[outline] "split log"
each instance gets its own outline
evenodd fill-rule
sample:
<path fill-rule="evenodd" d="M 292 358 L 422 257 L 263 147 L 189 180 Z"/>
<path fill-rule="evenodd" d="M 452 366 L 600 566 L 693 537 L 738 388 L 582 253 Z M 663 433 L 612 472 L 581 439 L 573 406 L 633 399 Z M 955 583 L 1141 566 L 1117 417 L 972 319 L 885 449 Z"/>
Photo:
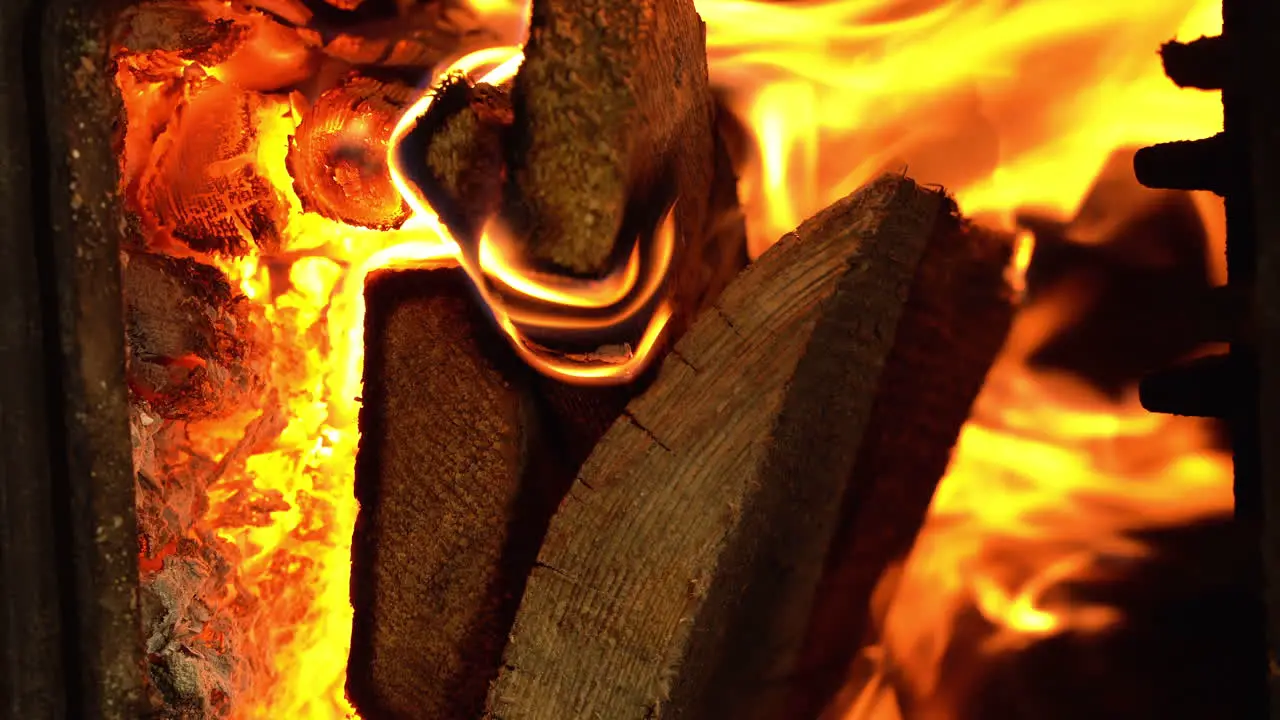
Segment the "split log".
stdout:
<path fill-rule="evenodd" d="M 921 258 L 889 358 L 880 376 L 876 395 L 850 479 L 801 653 L 791 677 L 794 682 L 784 717 L 815 718 L 849 678 L 856 655 L 869 641 L 872 596 L 884 571 L 908 554 L 925 519 L 937 483 L 945 473 L 958 435 L 1010 328 L 1014 312 L 1005 285 L 1011 238 L 964 223 L 950 235 L 932 240 Z"/>
<path fill-rule="evenodd" d="M 256 245 L 267 251 L 278 247 L 288 215 L 288 203 L 258 165 L 259 119 L 266 112 L 285 112 L 284 100 L 244 91 L 194 71 L 185 89 L 186 95 L 152 152 L 153 166 L 140 180 L 139 195 L 144 225 L 159 241 L 174 239 L 199 252 L 242 256 Z"/>
<path fill-rule="evenodd" d="M 473 718 L 480 714 L 488 684 L 495 675 L 510 622 L 546 522 L 572 477 L 572 469 L 559 466 L 547 442 L 541 440 L 528 375 L 479 307 L 465 274 L 459 268 L 377 275 L 368 287 L 364 402 L 360 419 L 362 441 L 356 467 L 356 493 L 361 505 L 354 541 L 352 597 L 355 614 L 347 691 L 364 718 Z"/>
<path fill-rule="evenodd" d="M 888 514 L 919 524 L 938 478 L 916 476 L 910 458 L 895 466 L 874 445 L 889 440 L 892 452 L 939 454 L 913 443 L 910 434 L 922 428 L 926 442 L 949 448 L 1011 315 L 1001 274 L 1011 251 L 1005 242 L 979 250 L 949 198 L 900 177 L 884 177 L 806 222 L 746 270 L 676 346 L 652 388 L 636 400 L 597 446 L 553 521 L 528 584 L 489 703 L 489 717 L 504 719 L 798 717 L 784 712 L 830 543 L 843 522 L 866 523 L 881 533 Z M 960 385 L 936 397 L 912 390 L 909 381 L 935 371 Z M 888 561 L 878 554 L 915 528 L 888 533 L 895 542 L 873 543 L 862 560 L 874 574 Z M 983 311 L 973 319 L 945 304 L 957 292 Z M 846 609 L 852 615 L 866 615 L 865 596 Z M 979 331 L 981 349 L 967 349 L 970 331 Z M 929 417 L 933 402 L 948 404 L 940 418 Z M 888 478 L 870 474 L 886 464 L 895 472 Z M 895 407 L 899 397 L 929 406 Z M 962 366 L 942 370 L 944 359 Z"/>
<path fill-rule="evenodd" d="M 196 420 L 221 416 L 237 410 L 248 397 L 261 391 L 265 383 L 261 371 L 266 370 L 265 343 L 255 333 L 246 298 L 233 292 L 227 279 L 219 269 L 190 260 L 145 253 L 123 255 L 122 271 L 129 388 L 136 401 L 145 402 L 152 413 L 166 419 Z"/>
<path fill-rule="evenodd" d="M 450 78 L 438 89 L 432 106 L 398 148 L 408 179 L 416 184 L 443 221 L 458 238 L 468 239 L 476 236 L 487 219 L 498 211 L 505 172 L 503 134 L 514 120 L 509 85 L 472 84 L 462 78 Z"/>
<path fill-rule="evenodd" d="M 386 160 L 388 141 L 400 116 L 418 95 L 414 88 L 353 74 L 340 85 L 323 93 L 305 115 L 290 142 L 287 165 L 304 209 L 350 224 L 379 229 L 398 227 L 408 216 L 409 208 L 393 185 Z"/>
<path fill-rule="evenodd" d="M 513 100 L 516 115 L 508 158 L 510 169 L 506 214 L 532 261 L 580 276 L 600 276 L 614 267 L 640 229 L 655 226 L 659 216 L 678 195 L 681 200 L 676 232 L 686 238 L 703 223 L 700 216 L 711 177 L 713 104 L 708 85 L 704 26 L 691 0 L 534 0 L 524 62 L 514 81 Z"/>
<path fill-rule="evenodd" d="M 495 677 L 514 612 L 549 519 L 567 491 L 575 469 L 646 380 L 619 387 L 574 387 L 534 374 L 517 360 L 477 304 L 463 274 L 457 269 L 383 276 L 368 288 L 364 406 L 361 413 L 362 445 L 357 465 L 357 494 L 362 506 L 353 555 L 353 604 L 356 610 L 348 684 L 352 699 L 366 717 L 472 718 L 481 714 L 489 682 Z M 686 255 L 687 263 L 704 263 L 688 272 L 668 333 L 678 334 L 701 305 L 713 302 L 735 269 L 745 263 L 745 228 L 737 205 L 736 184 L 727 156 L 721 152 L 716 185 L 702 232 L 713 252 L 706 260 Z"/>

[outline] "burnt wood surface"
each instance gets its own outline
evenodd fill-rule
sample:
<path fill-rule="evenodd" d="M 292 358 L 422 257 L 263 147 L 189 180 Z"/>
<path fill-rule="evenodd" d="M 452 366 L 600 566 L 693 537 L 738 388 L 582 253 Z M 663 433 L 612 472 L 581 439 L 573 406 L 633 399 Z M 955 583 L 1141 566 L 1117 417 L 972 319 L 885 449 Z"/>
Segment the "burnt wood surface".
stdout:
<path fill-rule="evenodd" d="M 602 275 L 610 269 L 638 231 L 652 224 L 677 195 L 682 198 L 678 232 L 697 227 L 711 178 L 713 106 L 708 84 L 704 26 L 691 0 L 533 0 L 525 60 L 513 84 L 514 119 L 507 158 L 510 169 L 506 211 L 531 260 L 578 275 Z"/>
<path fill-rule="evenodd" d="M 923 449 L 890 434 L 910 426 L 902 409 L 886 407 L 898 395 L 917 395 L 901 386 L 902 379 L 939 361 L 922 355 L 943 346 L 958 317 L 914 296 L 947 268 L 920 264 L 955 262 L 969 241 L 950 199 L 900 176 L 886 176 L 807 221 L 744 271 L 673 349 L 652 388 L 632 403 L 595 448 L 551 524 L 517 616 L 500 674 L 489 695 L 489 716 L 498 719 L 784 717 L 788 695 L 831 541 L 843 517 L 859 522 L 851 508 L 871 513 L 877 493 L 905 507 L 882 510 L 919 524 L 938 477 L 915 477 L 955 440 L 939 429 L 949 425 L 967 401 L 951 399 L 934 428 L 924 419 L 928 441 L 940 444 L 919 467 L 903 467 L 900 481 L 922 484 L 910 490 L 870 482 L 876 456 L 864 443 L 878 433 L 898 448 Z M 996 255 L 949 271 L 962 275 L 977 266 L 988 284 L 983 308 L 1003 298 L 1003 281 L 990 275 Z M 863 557 L 868 574 L 917 529 L 895 530 Z M 972 365 L 956 395 L 975 391 L 985 367 Z M 852 599 L 851 614 L 865 613 L 866 597 Z"/>
<path fill-rule="evenodd" d="M 417 91 L 411 86 L 353 74 L 337 86 L 326 91 L 311 105 L 291 138 L 287 164 L 304 209 L 349 224 L 381 229 L 397 227 L 408 217 L 409 209 L 393 185 L 386 161 L 387 143 L 400 116 L 416 97 Z"/>

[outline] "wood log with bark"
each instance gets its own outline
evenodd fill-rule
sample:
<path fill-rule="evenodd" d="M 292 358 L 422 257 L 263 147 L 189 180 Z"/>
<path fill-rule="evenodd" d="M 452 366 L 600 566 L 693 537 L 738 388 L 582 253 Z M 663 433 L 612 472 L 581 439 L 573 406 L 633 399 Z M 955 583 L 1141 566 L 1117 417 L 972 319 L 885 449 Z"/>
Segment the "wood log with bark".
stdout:
<path fill-rule="evenodd" d="M 794 687 L 788 680 L 806 657 L 804 640 L 820 585 L 840 585 L 846 563 L 858 560 L 858 577 L 875 577 L 911 542 L 942 471 L 934 466 L 952 445 L 1012 315 L 1002 275 L 1011 251 L 1008 239 L 977 232 L 961 221 L 950 198 L 902 177 L 886 176 L 813 217 L 744 271 L 673 349 L 653 387 L 632 402 L 595 448 L 551 524 L 528 583 L 488 705 L 490 718 L 516 719 L 785 717 Z M 866 616 L 869 588 L 844 593 L 849 615 Z M 863 537 L 867 542 L 829 554 L 832 538 Z"/>
<path fill-rule="evenodd" d="M 529 260 L 577 275 L 601 275 L 612 269 L 639 229 L 656 224 L 657 217 L 678 195 L 683 201 L 677 228 L 699 228 L 711 177 L 713 107 L 708 86 L 704 26 L 691 0 L 538 0 L 533 3 L 524 62 L 515 78 L 513 93 L 515 116 L 508 158 L 510 172 L 505 213 L 524 242 Z"/>
<path fill-rule="evenodd" d="M 477 235 L 484 222 L 503 209 L 503 182 L 513 173 L 512 155 L 521 153 L 521 116 L 513 101 L 513 84 L 495 86 L 453 78 L 439 90 L 435 102 L 398 148 L 407 174 L 452 232 L 466 244 Z M 667 283 L 674 302 L 668 337 L 678 337 L 748 261 L 744 220 L 739 203 L 736 172 L 724 139 L 715 129 L 718 118 L 706 86 L 701 87 L 699 104 L 705 103 L 709 112 L 683 134 L 662 139 L 667 144 L 653 147 L 658 156 L 677 158 L 643 204 L 651 228 L 668 205 L 656 204 L 680 197 L 675 209 L 676 247 Z M 581 214 L 563 231 L 594 236 L 597 248 L 612 254 L 618 235 L 601 229 L 589 215 Z M 566 199 L 572 191 L 584 207 L 615 202 L 610 196 L 619 188 L 603 185 L 559 190 Z M 522 248 L 531 249 L 537 241 L 518 234 Z M 587 157 L 582 162 L 614 163 L 618 161 Z M 602 175 L 618 171 L 617 166 L 599 167 Z M 622 124 L 632 120 L 618 115 L 612 119 Z M 574 152 L 572 145 L 564 147 L 566 154 Z"/>

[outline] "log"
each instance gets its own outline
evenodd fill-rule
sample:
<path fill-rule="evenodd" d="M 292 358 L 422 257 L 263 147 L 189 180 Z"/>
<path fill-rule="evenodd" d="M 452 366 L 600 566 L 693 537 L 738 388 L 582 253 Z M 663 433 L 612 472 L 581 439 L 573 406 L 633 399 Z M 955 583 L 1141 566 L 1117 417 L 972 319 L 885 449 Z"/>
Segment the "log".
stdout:
<path fill-rule="evenodd" d="M 488 682 L 495 678 L 514 611 L 547 525 L 583 459 L 649 377 L 616 387 L 574 387 L 534 374 L 517 360 L 478 307 L 459 269 L 381 276 L 368 289 L 364 407 L 361 415 L 362 445 L 357 464 L 357 494 L 362 506 L 353 553 L 353 647 L 349 665 L 349 693 L 364 717 L 477 717 L 483 708 Z M 687 272 L 668 331 L 675 338 L 701 306 L 714 301 L 736 268 L 745 263 L 745 229 L 737 204 L 736 183 L 726 154 L 720 153 L 717 179 L 703 232 L 714 252 L 684 259 L 699 266 Z M 464 105 L 484 122 L 501 123 L 487 101 Z M 470 202 L 490 202 L 496 197 L 478 194 Z M 459 148 L 472 141 L 462 132 Z"/>
<path fill-rule="evenodd" d="M 958 435 L 1010 328 L 1014 309 L 1004 284 L 1012 243 L 1008 236 L 963 223 L 951 236 L 929 243 L 921 259 L 888 362 L 881 373 L 877 393 L 853 469 L 796 670 L 785 717 L 814 718 L 849 679 L 849 669 L 869 639 L 872 596 L 884 572 L 908 554 L 923 523 L 937 483 L 945 473 Z"/>
<path fill-rule="evenodd" d="M 833 536 L 853 505 L 864 515 L 899 511 L 874 505 L 902 495 L 907 518 L 922 516 L 937 477 L 879 479 L 861 474 L 875 468 L 873 443 L 908 425 L 908 417 L 930 429 L 926 407 L 906 412 L 890 405 L 898 395 L 915 396 L 900 383 L 943 362 L 931 351 L 959 351 L 971 322 L 930 297 L 936 278 L 975 281 L 967 291 L 996 304 L 1006 296 L 1001 274 L 1010 249 L 977 254 L 958 267 L 972 238 L 948 197 L 902 177 L 886 176 L 813 217 L 743 272 L 673 350 L 652 387 L 632 403 L 596 447 L 551 523 L 516 618 L 499 675 L 488 697 L 488 717 L 499 719 L 785 717 L 791 676 L 802 656 L 803 639 Z M 967 367 L 962 395 L 975 390 L 994 349 L 983 359 L 957 354 Z M 928 440 L 950 445 L 960 421 L 947 438 L 930 431 Z M 896 438 L 893 447 L 917 451 L 908 438 Z M 895 488 L 893 483 L 909 481 L 924 488 Z M 866 598 L 848 612 L 865 614 Z"/>
<path fill-rule="evenodd" d="M 152 165 L 139 181 L 139 199 L 145 228 L 152 234 L 152 245 L 177 241 L 198 252 L 241 256 L 256 246 L 268 251 L 278 247 L 288 215 L 288 203 L 258 164 L 259 119 L 264 112 L 285 110 L 285 101 L 239 89 L 202 74 L 196 68 L 185 88 L 185 98 L 151 153 Z"/>
<path fill-rule="evenodd" d="M 485 221 L 502 210 L 503 182 L 513 172 L 510 157 L 518 140 L 520 117 L 512 99 L 513 85 L 474 84 L 455 77 L 439 88 L 433 105 L 397 148 L 407 179 L 414 183 L 451 231 L 465 243 L 476 236 Z M 665 186 L 662 197 L 669 199 L 679 192 L 676 214 L 677 247 L 667 282 L 674 312 L 668 324 L 667 338 L 678 338 L 748 262 L 745 222 L 737 192 L 738 178 L 724 138 L 707 126 L 708 147 L 685 154 L 683 163 Z M 600 197 L 601 188 L 582 188 L 579 195 L 582 207 L 592 206 Z M 615 406 L 608 418 L 615 417 L 623 405 Z M 674 145 L 663 152 L 678 152 L 681 148 Z M 712 121 L 718 121 L 718 111 L 712 111 Z"/>
<path fill-rule="evenodd" d="M 418 185 L 424 196 L 455 235 L 465 239 L 475 237 L 487 219 L 499 210 L 505 168 L 503 134 L 513 120 L 509 85 L 495 86 L 483 83 L 473 84 L 461 77 L 450 78 L 438 89 L 432 106 L 398 149 L 409 180 Z"/>
<path fill-rule="evenodd" d="M 378 275 L 368 284 L 364 402 L 360 417 L 362 440 L 356 467 L 356 494 L 361 506 L 354 537 L 352 595 L 355 614 L 347 691 L 363 718 L 474 718 L 480 714 L 489 682 L 495 675 L 507 631 L 546 522 L 572 477 L 539 435 L 535 397 L 531 394 L 527 368 L 522 367 L 479 307 L 463 271 L 455 268 Z"/>
<path fill-rule="evenodd" d="M 134 55 L 155 55 L 159 58 L 178 59 L 206 66 L 215 65 L 225 60 L 237 49 L 249 30 L 246 24 L 228 19 L 212 23 L 204 8 L 194 3 L 175 0 L 158 0 L 133 4 L 122 11 L 113 29 L 112 44 L 118 51 Z M 166 73 L 172 67 L 169 63 L 164 63 Z"/>
<path fill-rule="evenodd" d="M 290 142 L 287 165 L 304 209 L 345 223 L 379 229 L 390 229 L 398 226 L 408 217 L 409 209 L 392 183 L 386 160 L 388 141 L 399 117 L 418 95 L 412 87 L 352 74 L 338 86 L 323 93 L 306 113 Z"/>
<path fill-rule="evenodd" d="M 145 404 L 150 412 L 164 419 L 196 420 L 224 416 L 240 408 L 245 399 L 263 390 L 268 361 L 265 355 L 266 339 L 256 331 L 246 298 L 233 291 L 226 277 L 219 269 L 190 260 L 149 253 L 135 253 L 122 255 L 122 283 L 125 306 L 125 329 L 127 360 L 127 380 L 134 404 Z"/>
<path fill-rule="evenodd" d="M 600 276 L 613 268 L 639 230 L 656 225 L 659 216 L 678 195 L 682 201 L 676 229 L 688 241 L 702 223 L 700 216 L 712 173 L 712 100 L 708 86 L 704 26 L 691 0 L 534 0 L 524 62 L 513 84 L 515 117 L 508 155 L 510 169 L 506 213 L 532 262 L 580 276 Z"/>

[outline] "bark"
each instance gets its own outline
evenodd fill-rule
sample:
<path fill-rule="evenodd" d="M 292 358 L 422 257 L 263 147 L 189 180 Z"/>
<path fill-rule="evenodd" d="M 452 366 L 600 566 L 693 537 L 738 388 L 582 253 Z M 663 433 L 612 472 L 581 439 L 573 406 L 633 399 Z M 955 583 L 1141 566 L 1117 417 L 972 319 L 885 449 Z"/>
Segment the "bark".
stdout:
<path fill-rule="evenodd" d="M 681 198 L 680 231 L 686 242 L 701 225 L 700 217 L 712 174 L 712 100 L 708 86 L 704 27 L 690 0 L 536 0 L 533 4 L 526 58 L 514 82 L 515 121 L 508 153 L 510 171 L 506 210 L 533 261 L 578 275 L 602 275 L 610 269 L 638 232 L 656 224 L 659 215 L 677 196 Z"/>
<path fill-rule="evenodd" d="M 453 80 L 441 88 L 433 106 L 398 148 L 407 175 L 454 233 L 464 244 L 474 238 L 485 221 L 501 209 L 502 180 L 513 172 L 506 159 L 518 137 L 520 117 L 512 103 L 511 86 L 471 85 L 463 80 Z M 667 282 L 674 312 L 669 323 L 668 338 L 680 337 L 698 314 L 713 301 L 748 262 L 745 225 L 738 198 L 736 172 L 723 136 L 706 126 L 708 147 L 686 154 L 665 190 L 680 191 L 676 212 L 677 247 Z M 584 188 L 580 197 L 583 208 L 596 203 L 600 189 Z M 667 154 L 679 151 L 681 146 L 672 145 Z M 623 407 L 617 404 L 611 418 Z"/>
<path fill-rule="evenodd" d="M 914 422 L 931 427 L 926 408 L 897 409 L 894 398 L 915 396 L 904 380 L 943 362 L 932 353 L 964 343 L 962 315 L 931 297 L 930 280 L 952 277 L 958 290 L 969 276 L 983 304 L 999 302 L 1005 289 L 998 272 L 1009 251 L 966 257 L 969 237 L 950 200 L 905 178 L 886 176 L 812 218 L 743 272 L 675 347 L 652 387 L 632 403 L 595 448 L 551 524 L 526 590 L 487 710 L 493 719 L 784 717 L 791 675 L 799 666 L 805 632 L 832 538 L 862 498 L 894 495 L 891 481 L 865 475 L 875 466 L 873 445 Z M 922 486 L 902 492 L 911 514 L 922 515 L 938 477 L 900 477 Z M 891 439 L 906 452 L 945 453 L 955 434 L 928 433 L 943 450 L 915 447 L 906 436 Z M 972 381 L 954 394 L 977 390 Z"/>

